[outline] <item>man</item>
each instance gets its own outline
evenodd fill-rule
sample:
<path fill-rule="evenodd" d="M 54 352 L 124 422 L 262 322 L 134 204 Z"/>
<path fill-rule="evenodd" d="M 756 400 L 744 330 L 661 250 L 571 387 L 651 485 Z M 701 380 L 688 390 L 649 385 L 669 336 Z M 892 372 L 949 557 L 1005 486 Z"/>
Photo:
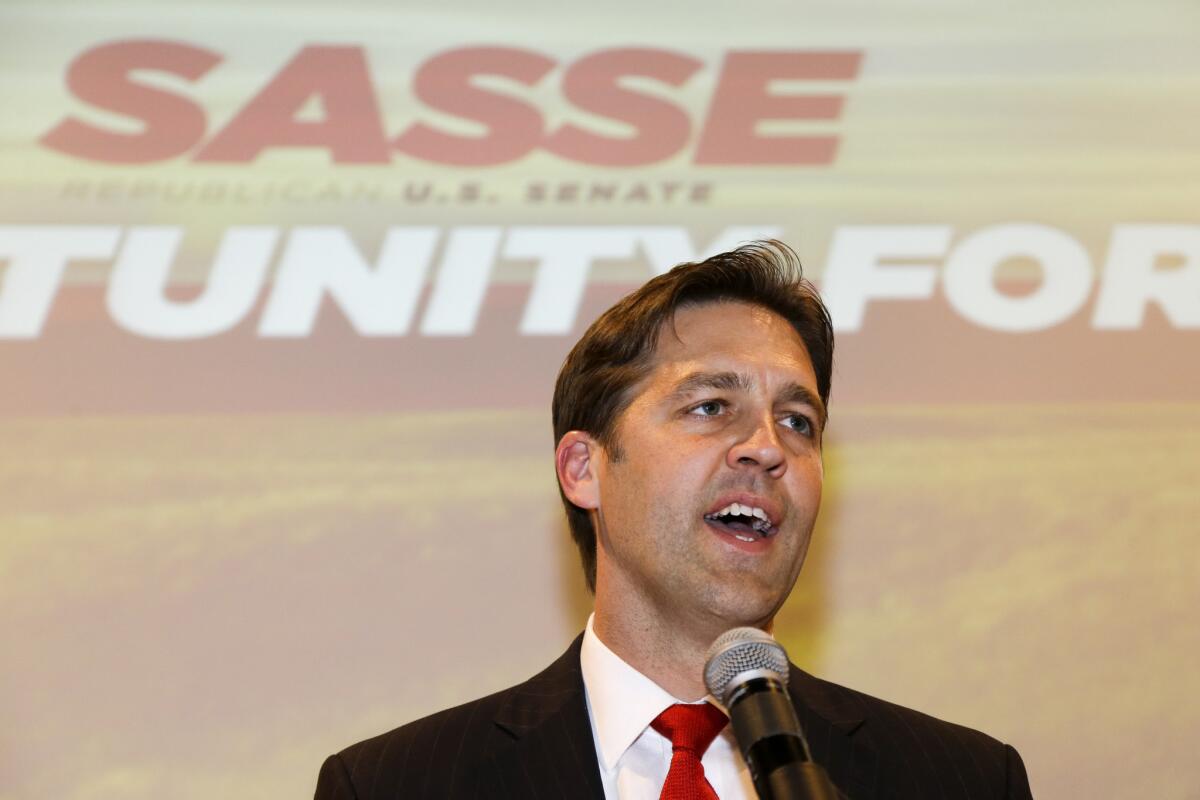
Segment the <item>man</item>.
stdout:
<path fill-rule="evenodd" d="M 831 384 L 833 336 L 828 313 L 786 246 L 768 241 L 677 268 L 646 283 L 600 317 L 571 351 L 558 377 L 553 404 L 557 478 L 596 607 L 586 629 L 559 660 L 524 684 L 418 721 L 346 749 L 325 761 L 317 784 L 317 800 L 413 797 L 744 798 L 756 795 L 722 709 L 704 699 L 703 660 L 712 640 L 730 628 L 751 625 L 768 631 L 800 572 L 820 503 L 823 476 L 822 443 Z M 1017 752 L 987 736 L 824 682 L 793 667 L 788 689 L 814 755 L 843 795 L 852 798 L 1029 798 L 1031 792 Z"/>

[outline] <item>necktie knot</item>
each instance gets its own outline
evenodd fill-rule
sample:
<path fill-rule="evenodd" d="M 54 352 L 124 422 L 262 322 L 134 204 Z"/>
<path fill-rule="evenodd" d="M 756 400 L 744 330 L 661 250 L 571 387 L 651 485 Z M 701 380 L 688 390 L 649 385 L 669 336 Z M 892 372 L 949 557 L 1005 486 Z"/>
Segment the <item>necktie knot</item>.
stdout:
<path fill-rule="evenodd" d="M 676 704 L 669 707 L 651 722 L 652 728 L 671 741 L 673 751 L 684 750 L 692 751 L 697 758 L 701 758 L 713 740 L 727 724 L 728 718 L 723 712 L 709 702 L 695 704 Z"/>
<path fill-rule="evenodd" d="M 716 793 L 705 777 L 701 758 L 713 740 L 729 721 L 726 715 L 709 702 L 695 704 L 677 704 L 670 706 L 651 722 L 651 727 L 672 742 L 672 757 L 670 767 L 659 800 L 718 800 Z"/>

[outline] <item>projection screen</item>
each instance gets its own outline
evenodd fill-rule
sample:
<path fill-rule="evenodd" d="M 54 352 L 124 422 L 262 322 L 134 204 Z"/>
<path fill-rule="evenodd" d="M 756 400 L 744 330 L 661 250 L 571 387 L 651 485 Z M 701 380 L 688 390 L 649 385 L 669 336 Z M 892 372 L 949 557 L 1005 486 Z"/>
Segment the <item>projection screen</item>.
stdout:
<path fill-rule="evenodd" d="M 1020 749 L 1038 797 L 1199 797 L 1200 606 L 1200 346 L 1200 9 L 1193 3 L 609 3 L 584 9 L 538 3 L 7 3 L 0 11 L 5 112 L 0 116 L 0 664 L 0 798 L 305 798 L 326 754 L 422 715 L 523 680 L 564 650 L 591 608 L 555 485 L 548 401 L 567 349 L 606 306 L 656 273 L 749 240 L 774 237 L 791 244 L 830 305 L 838 335 L 821 518 L 809 558 L 775 631 L 799 666 L 819 676 L 988 732 Z"/>

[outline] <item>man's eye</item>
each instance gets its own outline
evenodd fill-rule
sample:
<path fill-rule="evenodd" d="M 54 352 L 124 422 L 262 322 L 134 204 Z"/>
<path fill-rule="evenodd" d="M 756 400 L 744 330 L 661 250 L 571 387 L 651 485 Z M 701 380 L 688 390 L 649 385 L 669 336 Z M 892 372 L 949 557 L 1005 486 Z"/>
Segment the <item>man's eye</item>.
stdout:
<path fill-rule="evenodd" d="M 698 404 L 691 409 L 691 413 L 703 416 L 715 416 L 720 414 L 724 410 L 725 404 L 721 401 L 711 400 Z"/>
<path fill-rule="evenodd" d="M 794 414 L 785 418 L 785 424 L 789 427 L 797 432 L 807 436 L 813 434 L 813 424 L 807 417 L 799 414 Z"/>

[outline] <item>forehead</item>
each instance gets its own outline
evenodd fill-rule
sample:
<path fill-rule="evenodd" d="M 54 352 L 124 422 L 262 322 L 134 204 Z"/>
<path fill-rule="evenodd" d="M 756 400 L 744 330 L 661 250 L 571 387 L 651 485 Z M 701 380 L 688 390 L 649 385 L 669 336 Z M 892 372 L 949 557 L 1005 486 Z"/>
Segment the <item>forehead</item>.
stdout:
<path fill-rule="evenodd" d="M 811 359 L 801 337 L 786 319 L 765 307 L 739 301 L 719 301 L 681 307 L 662 328 L 651 361 L 644 390 L 666 389 L 679 378 L 698 370 L 726 370 L 744 374 L 756 381 L 777 382 L 783 380 L 798 383 L 816 393 L 817 383 Z"/>

